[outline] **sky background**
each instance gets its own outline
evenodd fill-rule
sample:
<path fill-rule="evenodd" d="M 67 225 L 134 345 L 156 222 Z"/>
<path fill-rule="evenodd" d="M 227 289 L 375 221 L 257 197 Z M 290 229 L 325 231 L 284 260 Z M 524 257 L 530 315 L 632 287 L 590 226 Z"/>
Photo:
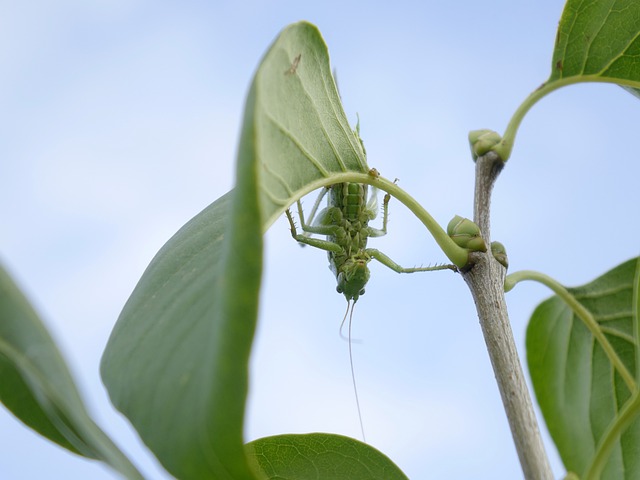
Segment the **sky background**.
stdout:
<path fill-rule="evenodd" d="M 281 28 L 302 18 L 318 25 L 328 45 L 348 118 L 355 124 L 358 114 L 370 165 L 414 195 L 443 226 L 456 214 L 472 217 L 473 167 L 467 142 L 467 131 L 486 127 L 502 132 L 515 109 L 549 74 L 556 28 L 563 1 L 416 2 L 398 1 L 383 5 L 366 2 L 175 2 L 132 0 L 25 1 L 0 4 L 0 259 L 34 303 L 59 344 L 95 418 L 150 479 L 168 479 L 124 418 L 112 408 L 98 374 L 100 357 L 121 308 L 152 257 L 180 226 L 232 187 L 235 155 L 245 96 L 258 62 Z M 375 263 L 366 295 L 358 302 L 354 316 L 354 361 L 367 440 L 392 458 L 413 479 L 521 479 L 521 473 L 470 294 L 463 281 L 448 271 L 400 276 Z M 637 157 L 638 100 L 617 86 L 592 84 L 565 88 L 540 101 L 523 121 L 511 159 L 498 182 L 493 199 L 492 238 L 506 244 L 512 271 L 536 268 L 569 285 L 583 284 L 638 253 L 637 185 L 640 174 Z M 295 245 L 282 218 L 267 233 L 261 313 L 255 344 L 246 430 L 247 440 L 278 433 L 324 431 L 360 437 L 346 343 L 337 334 L 345 306 L 323 252 Z M 44 440 L 0 408 L 0 479 L 112 479 L 118 476 L 101 464 L 81 459 Z M 446 260 L 421 226 L 399 203 L 392 201 L 388 236 L 370 242 L 406 267 Z M 507 295 L 516 341 L 523 355 L 527 319 L 536 305 L 550 294 L 542 285 L 522 284 Z M 542 425 L 555 476 L 561 478 L 564 470 Z"/>

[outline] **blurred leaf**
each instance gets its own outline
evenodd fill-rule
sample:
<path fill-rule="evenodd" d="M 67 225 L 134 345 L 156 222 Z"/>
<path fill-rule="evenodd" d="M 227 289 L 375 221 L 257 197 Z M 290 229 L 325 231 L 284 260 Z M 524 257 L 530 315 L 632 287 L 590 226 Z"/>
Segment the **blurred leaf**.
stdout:
<path fill-rule="evenodd" d="M 0 400 L 19 419 L 42 435 L 75 453 L 89 458 L 102 460 L 121 473 L 129 478 L 142 478 L 135 468 L 90 418 L 81 399 L 67 366 L 57 347 L 35 311 L 4 269 L 0 266 Z"/>
<path fill-rule="evenodd" d="M 253 478 L 245 461 L 242 445 L 242 428 L 247 387 L 247 365 L 255 324 L 262 252 L 260 226 L 255 195 L 239 195 L 240 189 L 223 196 L 189 222 L 160 250 L 147 269 L 124 308 L 107 346 L 101 365 L 102 375 L 114 405 L 128 417 L 142 438 L 169 472 L 181 479 L 201 478 L 240 479 Z"/>
<path fill-rule="evenodd" d="M 585 77 L 581 81 L 599 81 L 616 83 L 628 87 L 636 95 L 635 88 L 640 86 L 640 3 L 636 0 L 600 0 L 587 2 L 582 0 L 567 0 L 559 25 L 553 56 L 552 72 L 548 82 L 560 81 L 573 77 Z"/>
<path fill-rule="evenodd" d="M 343 479 L 348 480 L 407 480 L 406 476 L 388 457 L 369 445 L 348 437 L 331 434 L 313 433 L 282 435 L 262 438 L 247 444 L 247 450 L 252 460 L 267 479 L 318 480 L 328 479 L 335 480 Z"/>
<path fill-rule="evenodd" d="M 361 143 L 347 123 L 331 72 L 326 46 L 315 26 L 301 22 L 285 29 L 271 47 L 259 67 L 248 95 L 239 149 L 236 188 L 195 216 L 160 250 L 143 275 L 119 317 L 104 354 L 101 372 L 114 405 L 128 417 L 142 438 L 170 473 L 182 479 L 248 479 L 253 477 L 246 460 L 242 437 L 244 412 L 248 381 L 248 362 L 257 317 L 262 258 L 262 234 L 296 198 L 329 182 L 334 175 L 350 170 L 368 172 Z"/>
<path fill-rule="evenodd" d="M 637 418 L 637 407 L 630 413 L 627 405 L 632 393 L 612 364 L 602 348 L 584 324 L 559 297 L 554 296 L 537 307 L 532 316 L 527 331 L 527 359 L 534 389 L 548 428 L 568 471 L 578 472 L 580 479 L 594 460 L 601 442 L 624 413 L 630 420 L 630 425 L 620 437 L 616 437 L 602 477 L 609 479 L 640 479 L 640 422 Z M 638 260 L 633 258 L 586 285 L 568 290 L 591 314 L 622 362 L 635 378 L 633 388 L 637 390 L 637 318 L 633 308 L 634 282 Z"/>

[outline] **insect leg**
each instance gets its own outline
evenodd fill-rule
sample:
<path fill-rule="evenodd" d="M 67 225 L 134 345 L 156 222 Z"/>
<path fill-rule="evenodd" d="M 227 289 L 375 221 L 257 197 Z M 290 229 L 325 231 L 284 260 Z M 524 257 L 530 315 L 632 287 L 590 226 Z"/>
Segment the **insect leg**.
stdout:
<path fill-rule="evenodd" d="M 313 224 L 314 219 L 320 204 L 323 199 L 326 195 L 330 188 L 331 187 L 323 187 L 320 192 L 309 214 L 309 218 L 308 223 Z M 299 208 L 299 214 L 301 209 L 301 208 L 298 202 Z M 301 215 L 301 223 L 303 217 Z"/>
<path fill-rule="evenodd" d="M 427 267 L 416 267 L 408 268 L 402 267 L 385 254 L 376 249 L 368 248 L 365 252 L 384 265 L 398 273 L 410 273 L 426 271 L 432 271 L 449 269 L 457 272 L 458 268 L 454 265 L 450 264 L 438 265 Z"/>
<path fill-rule="evenodd" d="M 325 222 L 323 222 L 327 209 L 322 210 L 318 215 L 317 211 L 323 199 L 331 187 L 323 187 L 318 195 L 310 212 L 309 220 L 305 222 L 305 217 L 301 202 L 298 199 L 297 204 L 298 214 L 303 232 L 301 235 L 309 239 L 313 233 L 327 235 L 332 235 L 336 232 L 334 227 L 328 227 Z"/>
<path fill-rule="evenodd" d="M 293 238 L 300 243 L 318 248 L 330 252 L 338 253 L 339 254 L 344 253 L 344 248 L 336 243 L 326 240 L 309 237 L 302 234 L 298 234 L 293 218 L 288 208 L 285 213 L 289 222 L 291 233 Z M 321 232 L 310 232 L 313 233 L 323 233 Z"/>
<path fill-rule="evenodd" d="M 383 223 L 381 229 L 377 229 L 372 227 L 368 227 L 369 233 L 369 237 L 379 237 L 383 236 L 387 234 L 388 212 L 388 206 L 390 199 L 390 194 L 388 193 L 384 195 L 383 204 Z M 377 210 L 377 200 L 373 202 L 373 204 Z M 371 195 L 376 194 L 377 197 L 376 189 L 374 188 Z M 369 199 L 368 206 L 372 203 Z"/>

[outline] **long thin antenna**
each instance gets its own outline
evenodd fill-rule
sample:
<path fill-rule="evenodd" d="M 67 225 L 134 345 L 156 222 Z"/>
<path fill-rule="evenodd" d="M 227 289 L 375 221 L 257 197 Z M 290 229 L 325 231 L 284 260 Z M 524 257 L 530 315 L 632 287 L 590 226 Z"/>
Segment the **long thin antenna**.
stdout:
<path fill-rule="evenodd" d="M 360 426 L 363 442 L 366 443 L 366 439 L 364 431 L 360 405 L 359 400 L 357 388 L 355 374 L 353 361 L 352 346 L 351 338 L 352 322 L 353 313 L 355 305 L 355 300 L 351 305 L 351 312 L 349 316 L 348 330 L 349 350 L 349 355 L 351 371 L 353 385 Z M 350 300 L 347 306 L 347 311 L 348 313 Z M 345 316 L 346 319 L 346 313 Z"/>
<path fill-rule="evenodd" d="M 339 334 L 342 339 L 349 342 L 349 344 L 354 343 L 358 344 L 361 343 L 361 340 L 351 338 L 350 333 L 348 337 L 343 334 L 343 328 L 349 313 L 349 309 L 351 305 L 351 301 L 348 301 L 347 306 L 347 308 L 339 329 Z M 351 323 L 351 319 L 350 318 L 349 324 Z M 353 315 L 353 311 L 352 309 L 352 313 Z M 355 306 L 355 301 L 354 304 Z"/>
<path fill-rule="evenodd" d="M 345 337 L 342 332 L 344 324 L 345 324 L 349 311 L 351 305 L 351 301 L 349 300 L 348 299 L 347 306 L 347 307 L 342 321 L 339 328 L 339 334 L 342 339 L 346 340 L 350 340 L 350 338 L 349 337 Z"/>

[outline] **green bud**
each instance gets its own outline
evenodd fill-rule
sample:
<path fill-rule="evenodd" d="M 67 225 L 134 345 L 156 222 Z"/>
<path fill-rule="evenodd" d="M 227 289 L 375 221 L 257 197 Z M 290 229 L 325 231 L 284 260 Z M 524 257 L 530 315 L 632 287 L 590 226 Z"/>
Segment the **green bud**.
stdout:
<path fill-rule="evenodd" d="M 470 220 L 465 218 L 458 215 L 455 215 L 452 220 L 448 223 L 447 230 L 447 234 L 450 236 L 461 234 L 468 234 L 472 235 L 479 234 L 479 228 Z"/>
<path fill-rule="evenodd" d="M 449 223 L 447 227 L 447 233 L 457 245 L 470 251 L 470 252 L 477 251 L 486 252 L 487 248 L 485 243 L 481 236 L 479 227 L 469 219 L 456 215 Z"/>
<path fill-rule="evenodd" d="M 479 139 L 481 137 L 484 135 L 492 132 L 492 130 L 486 129 L 480 129 L 478 130 L 473 130 L 469 132 L 468 137 L 470 145 L 472 145 L 476 143 Z"/>
<path fill-rule="evenodd" d="M 480 130 L 475 130 L 470 132 L 468 137 L 474 161 L 479 157 L 494 149 L 502 141 L 502 137 L 497 133 L 491 130 L 485 129 Z"/>
<path fill-rule="evenodd" d="M 502 243 L 495 241 L 491 243 L 491 251 L 495 259 L 503 266 L 508 269 L 508 259 L 506 249 Z"/>

